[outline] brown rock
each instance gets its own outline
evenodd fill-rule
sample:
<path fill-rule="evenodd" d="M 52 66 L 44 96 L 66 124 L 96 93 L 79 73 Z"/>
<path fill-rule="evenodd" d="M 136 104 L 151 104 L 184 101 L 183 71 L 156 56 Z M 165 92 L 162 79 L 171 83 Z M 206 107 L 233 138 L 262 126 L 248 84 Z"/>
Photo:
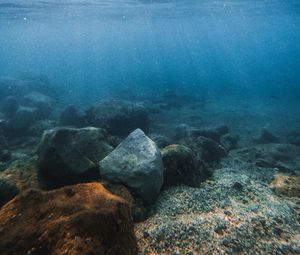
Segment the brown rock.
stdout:
<path fill-rule="evenodd" d="M 46 192 L 35 189 L 31 189 L 22 193 L 5 205 L 0 211 L 0 254 L 5 255 L 29 254 L 34 255 L 56 255 L 60 254 L 77 255 L 107 254 L 116 255 L 137 254 L 136 241 L 134 236 L 132 220 L 128 203 L 123 199 L 109 192 L 100 183 L 86 183 L 66 187 L 56 190 Z"/>
<path fill-rule="evenodd" d="M 271 187 L 274 189 L 277 194 L 284 195 L 290 197 L 299 197 L 300 199 L 300 177 L 296 176 L 285 175 L 277 174 L 279 175 L 275 175 L 275 177 L 272 183 L 271 182 Z"/>

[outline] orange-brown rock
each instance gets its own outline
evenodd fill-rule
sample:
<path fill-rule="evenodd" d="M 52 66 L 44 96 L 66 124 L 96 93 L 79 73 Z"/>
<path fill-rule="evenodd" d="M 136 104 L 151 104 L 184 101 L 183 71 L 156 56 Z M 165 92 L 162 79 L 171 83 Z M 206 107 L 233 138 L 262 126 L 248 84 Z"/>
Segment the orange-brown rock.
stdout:
<path fill-rule="evenodd" d="M 300 177 L 287 175 L 277 174 L 279 175 L 275 175 L 275 177 L 271 184 L 271 186 L 275 191 L 278 194 L 284 195 L 290 197 L 300 197 Z"/>
<path fill-rule="evenodd" d="M 128 204 L 124 199 L 112 194 L 108 191 L 99 183 L 86 183 L 65 187 L 60 189 L 47 192 L 35 189 L 27 190 L 16 197 L 4 206 L 0 211 L 0 255 L 19 255 L 24 254 L 29 255 L 94 255 L 126 255 L 137 254 L 136 241 L 134 235 L 130 209 Z"/>

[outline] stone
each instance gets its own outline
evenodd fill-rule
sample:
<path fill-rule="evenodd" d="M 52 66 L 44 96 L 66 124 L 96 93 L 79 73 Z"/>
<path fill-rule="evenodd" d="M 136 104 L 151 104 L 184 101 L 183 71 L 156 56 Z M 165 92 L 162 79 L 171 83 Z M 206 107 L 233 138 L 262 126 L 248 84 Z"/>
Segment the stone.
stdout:
<path fill-rule="evenodd" d="M 35 114 L 35 119 L 44 119 L 48 117 L 50 117 L 49 116 L 53 110 L 53 108 L 54 100 L 48 96 L 36 91 L 34 91 L 25 95 L 23 99 L 23 105 L 29 107 L 34 108 L 36 109 Z"/>
<path fill-rule="evenodd" d="M 299 146 L 288 144 L 278 144 L 273 143 L 269 144 L 265 144 L 257 145 L 253 147 L 245 148 L 232 151 L 231 156 L 245 162 L 251 163 L 258 167 L 263 168 L 272 168 L 278 171 L 283 172 L 287 172 L 292 174 L 296 174 L 300 175 L 300 150 Z"/>
<path fill-rule="evenodd" d="M 15 184 L 12 182 L 2 177 L 0 177 L 0 208 L 6 203 L 16 196 L 19 192 L 19 191 Z"/>
<path fill-rule="evenodd" d="M 72 105 L 71 105 L 64 109 L 60 115 L 59 124 L 59 125 L 64 126 L 83 127 L 87 125 L 86 116 L 85 118 L 85 113 L 77 108 L 76 106 Z"/>
<path fill-rule="evenodd" d="M 39 172 L 46 178 L 55 182 L 60 185 L 68 184 L 90 179 L 92 180 L 99 177 L 97 166 L 98 160 L 103 158 L 111 152 L 113 148 L 109 144 L 106 139 L 106 133 L 101 129 L 92 127 L 82 128 L 73 128 L 61 127 L 45 131 L 38 149 L 38 164 Z"/>
<path fill-rule="evenodd" d="M 26 107 L 20 106 L 22 107 L 19 107 L 16 113 L 13 118 L 9 121 L 9 124 L 13 130 L 19 133 L 26 133 L 35 122 L 36 118 L 36 113 L 37 109 L 36 108 Z"/>
<path fill-rule="evenodd" d="M 93 126 L 100 127 L 105 129 L 112 135 L 127 136 L 131 132 L 138 128 L 139 128 L 145 131 L 149 130 L 150 121 L 147 110 L 143 105 L 138 103 L 134 103 L 122 100 L 106 100 L 108 101 L 103 101 L 91 108 L 87 112 L 87 116 L 89 124 Z"/>
<path fill-rule="evenodd" d="M 12 96 L 7 96 L 9 97 L 5 98 L 3 102 L 1 107 L 1 111 L 5 114 L 6 118 L 11 119 L 16 113 L 19 107 L 19 104 L 16 98 Z"/>
<path fill-rule="evenodd" d="M 183 145 L 173 144 L 166 147 L 161 151 L 164 167 L 164 185 L 167 186 L 182 184 L 193 186 L 198 186 L 200 183 L 202 181 L 209 177 L 209 172 L 207 168 L 203 162 L 198 160 L 192 151 L 192 150 Z"/>
<path fill-rule="evenodd" d="M 276 136 L 266 129 L 263 129 L 260 134 L 259 138 L 255 139 L 255 140 L 258 144 L 262 144 L 275 143 L 279 142 L 279 140 L 277 136 Z"/>
<path fill-rule="evenodd" d="M 223 146 L 218 143 L 212 139 L 206 137 L 198 136 L 200 137 L 189 138 L 191 139 L 186 139 L 182 141 L 184 145 L 191 148 L 193 152 L 195 152 L 198 156 L 201 159 L 205 162 L 209 163 L 218 162 L 222 157 L 226 156 L 227 153 Z"/>
<path fill-rule="evenodd" d="M 143 130 L 137 129 L 123 141 L 119 145 L 115 150 L 99 162 L 100 174 L 102 177 L 110 181 L 124 184 L 132 190 L 138 195 L 147 203 L 153 203 L 158 195 L 163 184 L 163 165 L 161 155 L 159 150 L 154 142 L 144 134 Z"/>
<path fill-rule="evenodd" d="M 275 193 L 279 195 L 283 195 L 289 197 L 296 197 L 300 198 L 300 178 L 299 176 L 295 176 L 280 174 L 278 174 L 274 176 L 274 179 L 270 185 L 271 187 L 275 192 Z"/>
<path fill-rule="evenodd" d="M 22 193 L 1 208 L 0 213 L 0 253 L 4 255 L 31 254 L 41 254 L 45 255 L 62 254 L 84 255 L 99 254 L 132 255 L 137 254 L 137 247 L 133 229 L 133 224 L 129 206 L 127 202 L 122 198 L 111 193 L 98 183 L 86 183 L 65 187 L 57 190 L 49 191 L 43 191 L 36 189 L 30 189 Z"/>
<path fill-rule="evenodd" d="M 236 136 L 234 136 L 228 133 L 226 134 L 221 136 L 220 141 L 220 143 L 227 152 L 236 148 L 238 141 L 238 137 Z"/>
<path fill-rule="evenodd" d="M 217 142 L 220 142 L 220 139 L 222 135 L 228 134 L 229 130 L 227 126 L 225 125 L 221 125 L 212 128 L 202 129 L 197 129 L 191 130 L 191 135 L 195 137 L 201 136 L 204 137 L 212 139 Z"/>

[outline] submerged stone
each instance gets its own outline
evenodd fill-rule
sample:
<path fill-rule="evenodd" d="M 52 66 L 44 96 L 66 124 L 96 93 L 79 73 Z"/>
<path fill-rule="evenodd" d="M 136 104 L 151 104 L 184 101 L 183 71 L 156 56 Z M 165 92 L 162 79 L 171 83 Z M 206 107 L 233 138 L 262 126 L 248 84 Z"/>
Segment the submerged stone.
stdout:
<path fill-rule="evenodd" d="M 19 192 L 19 191 L 15 184 L 12 182 L 3 178 L 4 177 L 0 177 L 0 207 L 1 207 L 6 203 L 16 196 Z"/>
<path fill-rule="evenodd" d="M 144 134 L 143 130 L 137 129 L 128 136 L 115 150 L 102 160 L 99 163 L 101 176 L 110 181 L 124 184 L 130 188 L 148 203 L 154 202 L 161 189 L 163 182 L 163 165 L 161 155 L 159 150 L 154 142 Z"/>
<path fill-rule="evenodd" d="M 162 151 L 162 156 L 164 167 L 164 183 L 166 186 L 173 185 L 183 184 L 191 186 L 195 186 L 199 185 L 201 181 L 205 180 L 209 175 L 209 171 L 203 162 L 197 159 L 196 155 L 192 151 L 191 149 L 183 145 L 172 144 L 166 147 Z"/>
<path fill-rule="evenodd" d="M 147 131 L 149 127 L 150 123 L 148 113 L 146 109 L 142 104 L 134 103 L 128 101 L 120 100 L 108 100 L 101 102 L 95 106 L 89 109 L 87 113 L 88 121 L 90 125 L 100 127 L 106 129 L 110 134 L 115 135 L 126 136 L 137 128 Z"/>
<path fill-rule="evenodd" d="M 75 128 L 68 128 L 58 128 L 50 130 L 44 132 L 41 142 L 38 149 L 38 167 L 41 174 L 45 177 L 61 185 L 81 181 L 81 180 L 98 178 L 97 163 L 99 159 L 103 158 L 112 151 L 112 148 L 106 140 L 105 133 L 102 129 L 91 127 L 77 129 Z"/>
<path fill-rule="evenodd" d="M 5 255 L 30 254 L 41 254 L 45 255 L 62 254 L 84 255 L 97 254 L 136 255 L 137 251 L 136 241 L 133 230 L 133 224 L 129 206 L 125 200 L 107 191 L 101 184 L 95 183 L 87 183 L 62 188 L 57 190 L 45 192 L 39 190 L 33 189 L 28 190 L 22 193 L 3 207 L 0 211 L 0 254 Z"/>

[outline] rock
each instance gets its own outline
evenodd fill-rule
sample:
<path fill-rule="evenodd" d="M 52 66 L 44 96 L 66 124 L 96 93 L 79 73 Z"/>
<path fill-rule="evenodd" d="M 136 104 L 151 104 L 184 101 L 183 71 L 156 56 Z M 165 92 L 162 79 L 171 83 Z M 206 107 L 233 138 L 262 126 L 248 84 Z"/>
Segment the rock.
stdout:
<path fill-rule="evenodd" d="M 217 126 L 217 127 L 200 130 L 201 129 L 195 129 L 191 131 L 191 135 L 196 137 L 201 136 L 206 137 L 212 139 L 217 142 L 220 142 L 221 135 L 222 136 L 228 133 L 229 131 L 228 127 L 225 125 L 219 125 L 221 126 Z"/>
<path fill-rule="evenodd" d="M 259 144 L 278 143 L 277 142 L 279 141 L 278 137 L 277 137 L 269 131 L 265 129 L 264 128 L 261 132 L 260 137 L 257 139 L 254 140 Z"/>
<path fill-rule="evenodd" d="M 178 139 L 183 139 L 190 136 L 191 132 L 191 127 L 187 126 L 189 125 L 183 124 L 179 124 L 181 125 L 176 126 L 174 130 L 174 135 L 175 139 L 180 140 Z"/>
<path fill-rule="evenodd" d="M 15 184 L 10 181 L 5 179 L 6 178 L 0 177 L 0 208 L 6 203 L 16 196 L 17 195 L 19 191 Z"/>
<path fill-rule="evenodd" d="M 22 193 L 3 207 L 0 211 L 0 253 L 4 255 L 31 254 L 41 254 L 45 255 L 62 254 L 72 254 L 77 255 L 100 254 L 131 255 L 137 254 L 137 248 L 130 211 L 128 204 L 124 199 L 112 194 L 108 191 L 99 183 L 88 183 L 65 187 L 57 190 L 47 192 L 35 189 L 31 189 Z"/>
<path fill-rule="evenodd" d="M 164 167 L 164 184 L 167 186 L 174 185 L 183 184 L 191 186 L 198 186 L 200 182 L 206 179 L 209 175 L 207 168 L 204 163 L 196 159 L 196 157 L 192 151 L 192 150 L 187 147 L 182 145 L 173 144 L 166 147 L 161 151 Z"/>
<path fill-rule="evenodd" d="M 130 188 L 137 194 L 144 199 L 145 202 L 150 203 L 154 202 L 160 190 L 163 183 L 163 167 L 161 155 L 159 150 L 154 142 L 144 134 L 143 130 L 137 129 L 129 135 L 112 153 L 99 162 L 101 176 L 110 181 L 123 184 Z"/>
<path fill-rule="evenodd" d="M 39 92 L 33 91 L 24 96 L 23 103 L 23 105 L 29 107 L 34 108 L 36 109 L 35 114 L 36 114 L 35 119 L 44 119 L 48 117 L 50 117 L 49 116 L 53 110 L 53 105 L 54 101 L 50 97 L 43 94 Z"/>
<path fill-rule="evenodd" d="M 125 136 L 137 128 L 147 131 L 149 127 L 150 123 L 148 113 L 145 107 L 141 104 L 120 100 L 110 100 L 106 101 L 103 101 L 98 104 L 87 111 L 87 115 L 88 119 L 90 125 L 103 128 L 107 130 L 110 134 L 115 135 Z"/>
<path fill-rule="evenodd" d="M 197 154 L 199 158 L 208 163 L 217 162 L 223 157 L 227 154 L 225 150 L 220 144 L 216 142 L 212 139 L 205 137 L 200 136 L 195 138 L 186 139 L 182 141 L 184 145 L 191 148 L 193 152 Z"/>
<path fill-rule="evenodd" d="M 159 148 L 163 148 L 170 144 L 171 144 L 171 140 L 167 137 L 166 136 L 154 133 L 149 135 L 149 138 L 154 141 Z"/>
<path fill-rule="evenodd" d="M 111 152 L 112 148 L 106 141 L 106 135 L 104 131 L 98 128 L 88 127 L 79 129 L 73 128 L 58 128 L 50 130 L 44 132 L 41 142 L 38 149 L 38 164 L 39 172 L 48 179 L 51 180 L 60 185 L 68 184 L 89 179 L 99 178 L 97 167 L 98 160 L 103 158 Z"/>
<path fill-rule="evenodd" d="M 229 134 L 222 135 L 220 139 L 220 143 L 227 152 L 229 152 L 231 150 L 236 148 L 238 140 L 238 137 L 236 136 L 234 136 L 228 133 Z"/>
<path fill-rule="evenodd" d="M 9 121 L 9 124 L 13 130 L 19 133 L 23 133 L 27 132 L 30 128 L 35 122 L 36 114 L 37 109 L 28 107 L 21 107 L 23 106 L 19 107 L 16 113 L 13 118 Z"/>
<path fill-rule="evenodd" d="M 6 118 L 11 119 L 16 113 L 19 107 L 19 104 L 16 98 L 12 96 L 8 96 L 3 102 L 1 107 L 1 111 L 5 114 Z"/>
<path fill-rule="evenodd" d="M 63 111 L 62 112 L 60 116 L 59 125 L 64 126 L 70 126 L 79 127 L 83 127 L 87 125 L 85 114 L 84 112 L 79 110 L 76 106 L 72 105 L 70 105 Z"/>
<path fill-rule="evenodd" d="M 299 197 L 300 199 L 300 177 L 298 176 L 294 176 L 278 174 L 274 176 L 274 179 L 270 185 L 273 190 L 274 188 L 275 193 L 277 194 L 286 196 L 291 197 Z"/>

